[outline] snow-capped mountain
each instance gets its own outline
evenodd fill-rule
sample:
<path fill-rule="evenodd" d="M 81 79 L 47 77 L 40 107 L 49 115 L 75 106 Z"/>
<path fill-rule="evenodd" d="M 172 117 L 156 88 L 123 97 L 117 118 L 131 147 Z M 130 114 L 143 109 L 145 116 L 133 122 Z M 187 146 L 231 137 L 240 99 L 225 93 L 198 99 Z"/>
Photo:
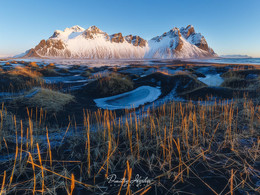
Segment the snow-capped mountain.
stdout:
<path fill-rule="evenodd" d="M 216 55 L 212 49 L 208 47 L 208 45 L 204 37 L 200 33 L 196 33 L 193 26 L 190 25 L 185 28 L 180 29 L 175 27 L 168 32 L 166 32 L 160 36 L 155 37 L 148 42 L 149 48 L 149 52 L 146 53 L 145 57 L 152 58 L 164 58 L 168 59 L 175 58 L 193 58 L 212 57 Z"/>
<path fill-rule="evenodd" d="M 179 29 L 175 27 L 168 32 L 154 38 L 149 41 L 147 41 L 140 37 L 131 35 L 124 36 L 120 33 L 109 35 L 95 26 L 91 26 L 87 30 L 77 25 L 70 28 L 66 28 L 64 31 L 56 30 L 50 38 L 46 40 L 42 40 L 36 47 L 29 50 L 22 54 L 23 57 L 37 57 L 60 58 L 75 58 L 106 59 L 116 58 L 129 59 L 154 58 L 172 59 L 173 58 L 192 58 L 211 57 L 216 55 L 212 49 L 208 47 L 208 45 L 204 37 L 199 33 L 195 33 L 194 27 L 190 25 L 185 28 Z"/>

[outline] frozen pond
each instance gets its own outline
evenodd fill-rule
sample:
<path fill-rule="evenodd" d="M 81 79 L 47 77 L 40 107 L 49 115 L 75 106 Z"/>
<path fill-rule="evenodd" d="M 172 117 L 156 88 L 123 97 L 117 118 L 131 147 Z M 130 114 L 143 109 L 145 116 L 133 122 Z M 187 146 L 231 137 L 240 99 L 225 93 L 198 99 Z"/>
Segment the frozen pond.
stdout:
<path fill-rule="evenodd" d="M 161 90 L 157 88 L 148 86 L 142 86 L 132 91 L 117 95 L 109 97 L 97 99 L 94 100 L 98 107 L 105 109 L 113 110 L 118 109 L 125 109 L 136 108 L 146 103 L 155 101 L 161 94 Z"/>
<path fill-rule="evenodd" d="M 204 83 L 208 85 L 209 86 L 220 86 L 224 80 L 223 79 L 219 74 L 207 74 L 205 78 L 201 77 L 200 77 L 197 79 Z"/>

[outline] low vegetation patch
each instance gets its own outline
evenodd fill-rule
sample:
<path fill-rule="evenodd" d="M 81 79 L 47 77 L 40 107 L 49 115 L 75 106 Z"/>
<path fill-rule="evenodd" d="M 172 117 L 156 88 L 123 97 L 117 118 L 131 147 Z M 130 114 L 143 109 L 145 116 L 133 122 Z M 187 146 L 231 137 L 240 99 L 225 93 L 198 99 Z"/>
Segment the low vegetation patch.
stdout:
<path fill-rule="evenodd" d="M 134 86 L 132 81 L 126 76 L 125 76 L 118 74 L 113 73 L 105 77 L 98 79 L 98 82 L 97 89 L 101 94 L 105 96 L 109 96 L 118 94 L 132 90 Z"/>
<path fill-rule="evenodd" d="M 61 68 L 57 71 L 60 73 L 69 73 L 70 71 L 66 68 Z"/>
<path fill-rule="evenodd" d="M 92 74 L 90 70 L 87 70 L 85 71 L 80 75 L 86 77 L 90 77 Z"/>
<path fill-rule="evenodd" d="M 39 88 L 35 88 L 30 91 L 24 96 L 17 99 L 16 102 L 18 104 L 23 104 L 28 107 L 34 107 L 41 108 L 49 112 L 58 112 L 62 110 L 63 110 L 64 106 L 73 101 L 74 101 L 74 96 L 49 89 Z"/>
<path fill-rule="evenodd" d="M 136 82 L 136 85 L 140 86 L 147 85 L 155 87 L 159 86 L 161 89 L 163 95 L 166 95 L 173 90 L 175 90 L 175 92 L 179 94 L 182 93 L 186 93 L 192 90 L 206 86 L 207 85 L 203 83 L 190 73 L 188 72 L 180 72 L 176 74 L 172 75 L 167 73 L 161 72 L 156 72 L 144 77 L 140 77 Z"/>
<path fill-rule="evenodd" d="M 174 81 L 175 79 L 176 85 L 176 92 L 181 93 L 186 93 L 193 90 L 203 87 L 207 86 L 207 85 L 197 79 L 196 77 L 189 73 L 180 73 L 182 74 L 177 74 L 173 76 Z"/>
<path fill-rule="evenodd" d="M 46 66 L 44 67 L 47 69 L 55 69 L 56 67 L 54 63 L 51 63 Z"/>
<path fill-rule="evenodd" d="M 16 67 L 16 68 L 9 71 L 7 73 L 12 76 L 21 76 L 33 78 L 38 78 L 42 76 L 42 74 L 37 71 L 31 69 L 27 67 L 21 67 L 20 66 Z"/>
<path fill-rule="evenodd" d="M 174 75 L 190 75 L 188 76 L 192 75 L 192 73 L 188 71 L 177 71 L 177 73 L 176 71 Z"/>
<path fill-rule="evenodd" d="M 237 89 L 251 90 L 255 90 L 259 91 L 260 89 L 260 81 L 259 77 L 256 79 L 249 79 L 234 77 L 230 77 L 232 78 L 226 78 L 222 84 L 221 83 L 221 87 L 227 87 Z"/>
<path fill-rule="evenodd" d="M 39 65 L 35 62 L 31 62 L 27 65 L 32 68 L 37 69 L 39 68 Z"/>
<path fill-rule="evenodd" d="M 31 69 L 27 67 L 16 67 L 16 68 L 6 71 L 1 71 L 0 74 L 1 75 L 0 80 L 0 85 L 1 91 L 18 91 L 24 89 L 29 89 L 35 86 L 39 86 L 43 84 L 45 82 L 41 79 L 42 75 L 40 72 Z"/>
<path fill-rule="evenodd" d="M 249 86 L 251 82 L 249 82 L 245 79 L 236 77 L 233 77 L 225 79 L 223 83 L 222 82 L 221 87 L 239 88 L 245 88 Z"/>
<path fill-rule="evenodd" d="M 42 75 L 47 77 L 56 76 L 60 75 L 56 70 L 47 68 L 43 67 L 45 68 L 43 68 L 39 71 Z"/>
<path fill-rule="evenodd" d="M 249 75 L 260 75 L 260 69 L 247 69 L 243 70 L 231 70 L 226 72 L 221 75 L 222 77 L 227 78 L 235 77 L 238 78 L 245 78 Z"/>

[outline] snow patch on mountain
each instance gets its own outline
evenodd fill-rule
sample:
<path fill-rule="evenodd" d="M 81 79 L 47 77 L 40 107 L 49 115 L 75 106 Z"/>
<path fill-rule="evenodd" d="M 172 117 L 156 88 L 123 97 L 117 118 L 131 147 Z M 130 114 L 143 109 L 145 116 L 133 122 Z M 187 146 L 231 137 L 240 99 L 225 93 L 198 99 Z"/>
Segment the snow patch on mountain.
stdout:
<path fill-rule="evenodd" d="M 179 58 L 200 58 L 217 56 L 216 55 L 213 50 L 209 48 L 205 38 L 200 33 L 196 33 L 193 26 L 190 25 L 185 28 L 180 29 L 175 27 L 168 32 L 154 38 L 147 42 L 147 41 L 138 36 L 129 35 L 124 36 L 120 33 L 109 35 L 95 26 L 91 26 L 87 30 L 77 25 L 70 28 L 67 28 L 63 31 L 57 29 L 47 41 L 43 40 L 34 48 L 24 54 L 24 57 L 39 57 L 62 58 L 78 58 L 101 59 L 131 59 L 154 58 L 166 59 Z"/>
<path fill-rule="evenodd" d="M 126 42 L 120 43 L 113 43 L 109 41 L 105 38 L 105 36 L 98 34 L 100 35 L 95 35 L 93 39 L 86 39 L 82 36 L 78 36 L 72 39 L 70 39 L 66 42 L 68 51 L 71 51 L 71 55 L 75 57 L 96 58 L 141 58 L 143 57 L 145 52 L 146 52 L 146 48 L 136 47 L 132 45 L 125 41 Z"/>
<path fill-rule="evenodd" d="M 198 58 L 214 56 L 215 54 L 208 46 L 206 41 L 204 37 L 199 33 L 195 33 L 193 26 L 189 26 L 180 30 L 176 27 L 160 36 L 155 37 L 148 42 L 149 48 L 149 52 L 144 56 L 150 58 L 160 58 L 164 59 L 179 58 Z M 201 49 L 200 46 L 204 46 Z"/>

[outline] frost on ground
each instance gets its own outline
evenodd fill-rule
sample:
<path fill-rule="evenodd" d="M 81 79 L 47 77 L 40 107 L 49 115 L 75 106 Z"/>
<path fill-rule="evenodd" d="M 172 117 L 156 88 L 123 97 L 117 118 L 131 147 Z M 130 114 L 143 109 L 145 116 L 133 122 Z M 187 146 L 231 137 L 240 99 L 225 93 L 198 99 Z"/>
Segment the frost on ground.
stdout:
<path fill-rule="evenodd" d="M 113 110 L 120 109 L 125 109 L 136 108 L 146 103 L 155 101 L 161 94 L 161 90 L 157 88 L 148 86 L 142 86 L 132 91 L 117 95 L 109 97 L 96 99 L 94 100 L 98 107 L 105 109 Z"/>
<path fill-rule="evenodd" d="M 223 79 L 220 75 L 221 74 L 217 74 L 211 75 L 213 74 L 208 74 L 208 76 L 207 74 L 205 78 L 200 77 L 200 78 L 197 79 L 204 83 L 208 85 L 209 86 L 220 86 L 224 80 Z"/>
<path fill-rule="evenodd" d="M 85 77 L 79 76 L 73 75 L 75 76 L 67 76 L 51 77 L 45 77 L 44 79 L 46 83 L 58 83 L 60 82 L 65 83 L 86 82 L 89 80 L 85 79 Z"/>

